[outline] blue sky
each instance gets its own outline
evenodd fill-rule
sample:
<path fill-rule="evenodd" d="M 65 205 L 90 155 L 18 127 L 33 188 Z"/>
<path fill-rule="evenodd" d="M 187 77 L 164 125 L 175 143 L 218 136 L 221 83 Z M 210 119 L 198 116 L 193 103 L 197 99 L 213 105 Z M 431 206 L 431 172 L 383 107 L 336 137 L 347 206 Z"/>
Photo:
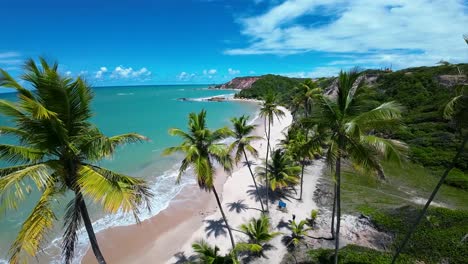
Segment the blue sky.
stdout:
<path fill-rule="evenodd" d="M 461 35 L 468 33 L 468 0 L 390 0 L 386 1 L 364 0 L 235 0 L 229 1 L 207 0 L 178 0 L 50 1 L 16 0 L 2 5 L 2 39 L 0 43 L 0 67 L 17 77 L 21 72 L 21 64 L 26 58 L 43 56 L 50 60 L 58 60 L 62 73 L 74 76 L 81 75 L 95 86 L 139 84 L 218 83 L 227 81 L 236 76 L 257 75 L 271 73 L 302 77 L 334 76 L 339 70 L 356 66 L 378 68 L 391 66 L 395 69 L 423 65 L 433 65 L 441 59 L 456 62 L 468 62 L 468 48 Z"/>

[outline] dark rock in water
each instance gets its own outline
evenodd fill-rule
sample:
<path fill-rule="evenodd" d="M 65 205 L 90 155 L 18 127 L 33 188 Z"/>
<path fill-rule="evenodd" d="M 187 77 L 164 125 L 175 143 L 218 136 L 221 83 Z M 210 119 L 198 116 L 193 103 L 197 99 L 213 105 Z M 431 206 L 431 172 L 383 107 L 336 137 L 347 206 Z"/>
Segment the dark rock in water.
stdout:
<path fill-rule="evenodd" d="M 181 101 L 189 101 L 188 98 L 179 98 L 176 100 Z"/>
<path fill-rule="evenodd" d="M 212 97 L 208 99 L 207 100 L 207 101 L 214 102 L 222 102 L 226 100 L 226 98 L 224 97 Z"/>

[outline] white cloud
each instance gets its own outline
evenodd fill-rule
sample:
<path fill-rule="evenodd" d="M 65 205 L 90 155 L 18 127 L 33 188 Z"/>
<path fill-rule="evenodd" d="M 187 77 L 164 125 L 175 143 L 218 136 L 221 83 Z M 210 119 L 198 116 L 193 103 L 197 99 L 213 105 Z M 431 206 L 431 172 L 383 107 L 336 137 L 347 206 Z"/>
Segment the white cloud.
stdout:
<path fill-rule="evenodd" d="M 218 70 L 214 69 L 205 70 L 207 69 L 203 70 L 203 74 L 206 75 L 213 75 L 217 73 L 217 71 Z"/>
<path fill-rule="evenodd" d="M 341 69 L 340 68 L 332 67 L 318 67 L 310 71 L 293 72 L 287 73 L 281 73 L 278 75 L 288 76 L 286 77 L 304 78 L 308 78 L 327 77 L 339 75 L 338 74 Z"/>
<path fill-rule="evenodd" d="M 249 74 L 255 74 L 256 72 L 252 70 L 251 71 L 250 69 Z"/>
<path fill-rule="evenodd" d="M 148 69 L 144 67 L 138 70 L 135 70 L 131 67 L 125 68 L 124 66 L 120 65 L 121 66 L 117 66 L 111 74 L 110 78 L 120 78 L 124 79 L 135 78 L 148 78 L 150 77 L 152 73 Z M 101 66 L 101 73 L 103 69 L 104 68 L 107 72 L 107 68 Z"/>
<path fill-rule="evenodd" d="M 237 70 L 230 68 L 229 67 L 228 72 L 230 75 L 235 75 L 240 74 L 240 70 Z"/>
<path fill-rule="evenodd" d="M 83 71 L 80 71 L 78 75 L 81 76 L 89 74 L 88 73 L 88 71 L 87 71 L 81 70 Z"/>
<path fill-rule="evenodd" d="M 197 75 L 193 73 L 188 73 L 184 71 L 182 72 L 176 76 L 177 78 L 178 79 L 182 81 L 188 81 L 195 77 Z"/>
<path fill-rule="evenodd" d="M 433 64 L 441 59 L 456 62 L 468 60 L 467 46 L 461 35 L 468 33 L 467 27 L 468 23 L 468 5 L 462 0 L 389 0 L 385 1 L 365 0 L 346 1 L 342 0 L 288 0 L 260 15 L 246 18 L 240 20 L 243 27 L 242 33 L 250 38 L 252 44 L 244 48 L 229 49 L 224 53 L 234 55 L 261 54 L 275 54 L 284 55 L 302 53 L 311 51 L 332 53 L 336 57 L 353 53 L 360 54 L 355 58 L 346 58 L 342 61 L 335 61 L 335 65 L 359 63 L 375 64 L 392 63 L 397 66 L 420 65 Z M 312 23 L 306 25 L 296 22 L 301 18 L 305 18 Z M 323 16 L 327 16 L 331 20 L 323 24 Z"/>
<path fill-rule="evenodd" d="M 71 76 L 72 74 L 72 72 L 70 71 L 66 71 L 65 74 L 67 76 Z"/>
<path fill-rule="evenodd" d="M 17 65 L 23 63 L 23 60 L 19 58 L 21 55 L 21 54 L 17 52 L 13 52 L 9 51 L 11 52 L 0 52 L 0 65 L 4 64 L 5 65 Z"/>
<path fill-rule="evenodd" d="M 103 67 L 105 66 L 101 67 L 100 66 L 100 70 L 96 72 L 95 77 L 97 79 L 101 79 L 103 77 L 104 73 L 106 73 L 108 71 L 107 67 Z"/>

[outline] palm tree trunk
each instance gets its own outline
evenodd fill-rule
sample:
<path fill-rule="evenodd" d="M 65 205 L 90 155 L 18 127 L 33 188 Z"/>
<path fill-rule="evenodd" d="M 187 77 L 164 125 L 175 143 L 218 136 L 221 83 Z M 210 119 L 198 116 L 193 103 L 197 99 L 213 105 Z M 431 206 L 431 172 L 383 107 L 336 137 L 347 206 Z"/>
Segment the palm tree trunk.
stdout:
<path fill-rule="evenodd" d="M 446 178 L 455 165 L 458 159 L 463 152 L 467 141 L 468 141 L 468 136 L 465 136 L 461 145 L 451 163 L 444 172 L 437 185 L 430 196 L 421 212 L 418 216 L 416 221 L 413 225 L 410 230 L 406 235 L 402 243 L 396 252 L 392 260 L 392 264 L 395 263 L 399 255 L 409 240 L 411 236 L 416 230 L 419 223 L 426 213 L 428 208 L 435 197 Z"/>
<path fill-rule="evenodd" d="M 247 164 L 254 183 L 255 189 L 256 187 L 256 192 L 260 202 L 261 206 L 262 212 L 266 212 L 265 211 L 263 204 L 258 188 L 255 178 L 254 173 L 252 171 L 251 166 L 248 159 L 247 155 L 245 151 L 245 149 L 243 149 L 243 153 Z"/>
<path fill-rule="evenodd" d="M 270 144 L 270 133 L 271 123 L 269 119 L 268 124 L 267 143 L 267 148 L 265 164 L 266 190 L 266 203 L 265 201 L 266 206 L 266 210 L 267 214 L 269 212 L 269 208 L 268 204 L 269 200 L 269 190 L 270 186 L 269 186 L 268 167 L 268 159 Z"/>
<path fill-rule="evenodd" d="M 334 264 L 338 264 L 338 257 L 339 245 L 340 233 L 341 211 L 340 190 L 341 184 L 341 150 L 343 146 L 343 140 L 341 136 L 339 139 L 338 153 L 336 163 L 336 171 L 335 169 L 336 177 L 336 191 L 335 189 L 336 197 L 336 217 L 337 215 L 336 224 L 335 246 L 335 251 Z"/>
<path fill-rule="evenodd" d="M 303 188 L 303 179 L 304 173 L 305 163 L 305 159 L 304 157 L 302 161 L 301 176 L 300 192 L 300 195 L 299 200 L 302 200 Z"/>
<path fill-rule="evenodd" d="M 335 237 L 335 222 L 336 204 L 336 181 L 334 184 L 333 202 L 332 212 L 331 227 L 331 234 L 333 240 Z"/>
<path fill-rule="evenodd" d="M 90 242 L 93 252 L 99 264 L 106 264 L 106 262 L 101 252 L 96 238 L 90 218 L 87 209 L 85 202 L 82 198 L 79 206 L 84 223 Z M 81 193 L 77 194 L 81 196 Z"/>
<path fill-rule="evenodd" d="M 232 231 L 229 225 L 225 214 L 222 208 L 222 206 L 218 195 L 215 187 L 213 185 L 213 191 L 217 202 L 221 213 L 224 220 L 229 233 L 230 238 L 232 246 L 233 251 L 235 247 L 234 237 L 233 239 Z"/>

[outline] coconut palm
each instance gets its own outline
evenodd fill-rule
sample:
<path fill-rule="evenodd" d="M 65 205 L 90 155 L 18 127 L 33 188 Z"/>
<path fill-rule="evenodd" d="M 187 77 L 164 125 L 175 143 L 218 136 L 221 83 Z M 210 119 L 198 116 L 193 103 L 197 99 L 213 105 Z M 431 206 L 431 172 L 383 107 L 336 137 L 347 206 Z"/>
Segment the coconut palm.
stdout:
<path fill-rule="evenodd" d="M 267 144 L 265 168 L 265 177 L 266 183 L 265 181 L 266 186 L 269 186 L 269 177 L 266 177 L 268 172 L 268 160 L 270 148 L 270 138 L 271 126 L 274 122 L 274 118 L 280 119 L 282 117 L 286 114 L 281 110 L 276 102 L 276 94 L 270 93 L 265 96 L 262 105 L 260 109 L 260 116 L 264 118 L 265 131 L 267 139 Z M 268 203 L 269 198 L 268 195 L 269 192 L 267 187 L 266 189 L 266 211 L 269 212 Z"/>
<path fill-rule="evenodd" d="M 258 188 L 257 183 L 248 158 L 247 152 L 255 158 L 259 157 L 258 156 L 258 152 L 251 144 L 252 141 L 261 139 L 261 137 L 250 135 L 256 127 L 256 125 L 248 125 L 247 122 L 249 117 L 244 115 L 238 118 L 232 118 L 231 122 L 234 128 L 232 132 L 234 135 L 235 140 L 230 146 L 230 150 L 235 152 L 234 160 L 237 164 L 243 157 L 247 165 L 253 181 L 256 191 L 257 195 L 259 199 L 262 211 L 263 212 L 265 211 L 261 197 Z"/>
<path fill-rule="evenodd" d="M 288 133 L 288 142 L 282 142 L 282 144 L 286 143 L 285 147 L 288 155 L 296 162 L 301 165 L 300 187 L 300 191 L 299 200 L 302 200 L 304 171 L 308 159 L 310 159 L 317 155 L 319 155 L 321 150 L 321 146 L 323 139 L 322 135 L 315 129 L 310 138 L 306 136 L 306 132 L 303 130 L 296 127 L 291 127 Z"/>
<path fill-rule="evenodd" d="M 191 165 L 193 167 L 196 179 L 200 189 L 210 192 L 212 191 L 215 196 L 217 203 L 229 233 L 230 238 L 233 250 L 235 247 L 234 239 L 229 225 L 217 192 L 214 184 L 215 176 L 215 170 L 213 162 L 219 163 L 226 172 L 230 172 L 232 168 L 232 161 L 229 153 L 229 149 L 224 143 L 220 143 L 220 141 L 232 135 L 231 129 L 225 127 L 213 131 L 207 128 L 206 123 L 206 111 L 202 110 L 199 114 L 193 113 L 189 113 L 188 132 L 185 132 L 180 129 L 174 128 L 169 130 L 169 135 L 181 137 L 184 141 L 178 146 L 172 147 L 165 149 L 163 155 L 169 155 L 178 152 L 183 153 L 185 156 L 181 163 L 177 180 L 178 183 L 181 177 Z"/>
<path fill-rule="evenodd" d="M 399 125 L 402 107 L 394 102 L 387 102 L 375 108 L 367 110 L 366 102 L 361 99 L 362 92 L 359 74 L 355 69 L 348 72 L 340 72 L 337 83 L 337 91 L 336 96 L 330 97 L 324 96 L 320 97 L 316 104 L 318 106 L 311 119 L 318 127 L 326 128 L 330 131 L 330 136 L 326 159 L 330 167 L 334 167 L 336 186 L 335 194 L 336 208 L 335 253 L 335 263 L 339 262 L 338 258 L 341 209 L 341 168 L 343 159 L 348 159 L 356 166 L 364 170 L 377 171 L 380 176 L 384 175 L 380 161 L 384 159 L 397 162 L 401 161 L 402 153 L 406 150 L 406 146 L 401 142 L 382 137 L 376 131 L 385 131 Z"/>
<path fill-rule="evenodd" d="M 269 187 L 272 191 L 279 190 L 283 190 L 288 187 L 293 187 L 299 183 L 299 174 L 301 170 L 300 166 L 295 165 L 291 157 L 287 155 L 285 151 L 280 149 L 277 149 L 272 151 L 271 161 L 267 165 L 267 174 L 261 167 L 257 167 L 258 171 L 257 173 L 260 178 L 264 179 L 268 176 Z"/>
<path fill-rule="evenodd" d="M 452 120 L 456 127 L 461 139 L 461 143 L 452 161 L 446 169 L 439 181 L 416 220 L 404 238 L 401 244 L 398 248 L 392 260 L 392 264 L 395 263 L 399 255 L 409 240 L 412 234 L 416 231 L 417 227 L 426 213 L 431 203 L 437 194 L 449 173 L 455 166 L 458 160 L 465 150 L 468 139 L 468 86 L 462 86 L 457 88 L 455 97 L 451 99 L 444 109 L 444 117 L 447 119 Z"/>
<path fill-rule="evenodd" d="M 299 244 L 303 243 L 308 231 L 312 230 L 312 228 L 308 227 L 307 226 L 307 222 L 306 220 L 302 220 L 298 223 L 294 220 L 290 222 L 289 227 L 291 230 L 291 235 L 284 237 L 283 241 L 286 243 L 286 247 L 291 250 L 295 249 Z"/>
<path fill-rule="evenodd" d="M 223 256 L 219 254 L 219 248 L 216 246 L 213 247 L 204 241 L 202 240 L 191 245 L 196 254 L 197 253 L 200 264 L 239 264 L 238 260 L 232 252 L 228 254 Z"/>
<path fill-rule="evenodd" d="M 58 220 L 54 207 L 55 203 L 71 197 L 63 217 L 64 231 L 62 242 L 62 253 L 65 263 L 70 263 L 74 256 L 79 230 L 83 222 L 98 263 L 106 263 L 99 248 L 87 207 L 85 198 L 101 205 L 106 212 L 115 213 L 120 210 L 124 212 L 132 212 L 137 221 L 140 208 L 145 204 L 149 209 L 149 200 L 152 195 L 148 186 L 144 180 L 116 173 L 95 164 L 103 158 L 112 156 L 118 145 L 145 140 L 143 136 L 132 133 L 109 137 L 102 134 L 90 121 L 92 114 L 90 107 L 93 95 L 89 85 L 81 78 L 73 79 L 59 75 L 57 63 L 50 65 L 41 57 L 39 66 L 32 60 L 28 60 L 25 65 L 26 72 L 21 78 L 36 90 L 31 92 L 25 88 L 5 71 L 0 70 L 0 86 L 16 89 L 19 102 L 0 101 L 0 112 L 12 121 L 13 127 L 0 127 L 1 133 L 13 135 L 17 139 L 18 145 L 0 144 L 0 158 L 13 165 L 0 170 L 0 211 L 7 209 L 17 209 L 24 200 L 28 198 L 32 190 L 29 184 L 34 184 L 40 194 L 39 200 L 22 225 L 18 235 L 10 248 L 10 263 L 25 263 L 28 256 L 35 256 L 44 245 L 47 232 L 51 230 Z"/>
<path fill-rule="evenodd" d="M 321 89 L 317 87 L 317 84 L 310 79 L 306 79 L 305 81 L 295 88 L 295 95 L 292 101 L 292 112 L 293 116 L 297 118 L 302 113 L 304 117 L 308 117 L 312 110 L 313 102 L 316 98 L 320 96 L 322 93 Z"/>
<path fill-rule="evenodd" d="M 239 243 L 236 245 L 238 250 L 243 251 L 247 251 L 252 252 L 256 254 L 262 255 L 262 251 L 266 243 L 267 243 L 272 239 L 280 234 L 279 232 L 271 232 L 270 230 L 271 226 L 269 220 L 269 219 L 266 215 L 262 215 L 257 219 L 253 218 L 246 224 L 240 225 L 240 230 L 247 235 L 249 239 L 247 243 Z"/>

